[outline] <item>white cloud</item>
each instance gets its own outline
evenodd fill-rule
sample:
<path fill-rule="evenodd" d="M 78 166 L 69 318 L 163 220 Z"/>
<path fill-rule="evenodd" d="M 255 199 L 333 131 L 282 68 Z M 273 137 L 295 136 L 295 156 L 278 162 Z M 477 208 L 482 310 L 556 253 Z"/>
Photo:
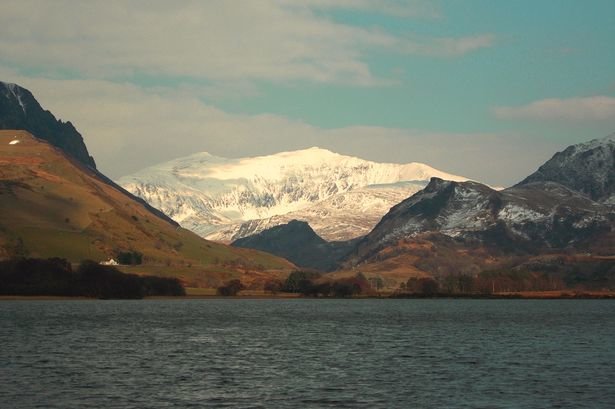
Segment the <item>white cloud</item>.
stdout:
<path fill-rule="evenodd" d="M 322 0 L 276 0 L 242 1 L 216 0 L 173 3 L 166 1 L 138 1 L 78 2 L 68 0 L 44 1 L 6 0 L 3 4 L 0 20 L 0 61 L 48 77 L 64 76 L 105 79 L 130 78 L 144 74 L 165 78 L 201 79 L 227 84 L 236 81 L 262 80 L 279 82 L 302 81 L 368 86 L 392 83 L 384 79 L 376 77 L 370 68 L 367 54 L 373 49 L 422 54 L 456 56 L 491 45 L 494 39 L 488 35 L 454 38 L 413 40 L 399 37 L 375 28 L 368 28 L 337 22 L 325 13 L 331 8 L 354 9 L 364 12 L 377 12 L 399 16 L 438 15 L 426 2 Z"/>
<path fill-rule="evenodd" d="M 426 132 L 421 130 L 367 126 L 355 126 L 332 129 L 324 129 L 302 122 L 271 114 L 251 115 L 232 114 L 206 104 L 189 93 L 177 92 L 170 89 L 144 90 L 133 85 L 96 80 L 53 80 L 22 77 L 0 67 L 0 77 L 19 83 L 32 91 L 41 104 L 63 120 L 70 120 L 82 134 L 90 152 L 96 159 L 99 169 L 109 176 L 115 178 L 157 163 L 201 151 L 207 151 L 215 155 L 229 157 L 252 156 L 318 146 L 341 153 L 378 161 L 401 163 L 415 161 L 424 162 L 448 172 L 455 173 L 493 184 L 505 185 L 520 180 L 562 146 L 537 141 L 510 134 Z"/>
<path fill-rule="evenodd" d="M 497 107 L 493 108 L 493 112 L 497 118 L 504 119 L 552 120 L 575 121 L 615 120 L 615 98 L 607 96 L 592 96 L 590 97 L 579 97 L 564 99 L 551 98 L 532 102 L 526 105 L 515 107 Z"/>

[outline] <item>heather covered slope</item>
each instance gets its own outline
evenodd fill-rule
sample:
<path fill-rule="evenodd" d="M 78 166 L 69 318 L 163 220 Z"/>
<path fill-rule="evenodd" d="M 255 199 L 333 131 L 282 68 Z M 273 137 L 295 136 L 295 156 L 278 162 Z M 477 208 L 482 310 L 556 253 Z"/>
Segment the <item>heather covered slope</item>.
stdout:
<path fill-rule="evenodd" d="M 117 256 L 118 252 L 136 251 L 143 254 L 143 265 L 135 272 L 142 272 L 176 276 L 193 286 L 215 286 L 227 279 L 242 277 L 247 283 L 287 274 L 293 265 L 285 260 L 253 250 L 237 249 L 204 240 L 195 234 L 157 216 L 125 192 L 107 183 L 97 172 L 66 155 L 60 150 L 24 131 L 0 131 L 0 257 L 27 255 L 34 257 L 63 257 L 75 262 L 85 259 L 102 260 Z"/>

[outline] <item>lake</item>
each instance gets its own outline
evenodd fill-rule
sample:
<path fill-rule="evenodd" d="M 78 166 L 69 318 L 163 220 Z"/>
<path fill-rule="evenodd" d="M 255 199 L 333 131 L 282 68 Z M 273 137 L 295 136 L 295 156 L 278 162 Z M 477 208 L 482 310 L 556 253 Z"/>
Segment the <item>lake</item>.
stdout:
<path fill-rule="evenodd" d="M 281 408 L 333 407 L 359 408 L 614 408 L 615 400 L 615 300 L 535 300 L 373 299 L 325 300 L 303 299 L 201 299 L 185 300 L 102 301 L 94 300 L 40 301 L 0 301 L 0 405 L 4 408 L 190 408 L 194 407 Z"/>

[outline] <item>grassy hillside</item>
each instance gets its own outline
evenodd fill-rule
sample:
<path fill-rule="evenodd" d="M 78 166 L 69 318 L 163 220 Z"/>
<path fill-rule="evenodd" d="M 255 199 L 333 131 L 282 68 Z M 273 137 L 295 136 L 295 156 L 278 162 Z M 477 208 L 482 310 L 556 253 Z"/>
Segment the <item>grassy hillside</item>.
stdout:
<path fill-rule="evenodd" d="M 246 283 L 256 285 L 267 278 L 285 276 L 293 266 L 285 260 L 262 252 L 235 248 L 207 241 L 154 215 L 140 203 L 103 181 L 91 170 L 52 146 L 23 131 L 0 131 L 0 258 L 23 255 L 34 257 L 62 257 L 76 263 L 84 259 L 103 260 L 115 257 L 120 251 L 137 251 L 143 254 L 143 265 L 127 268 L 131 272 L 180 277 L 189 286 L 212 287 L 229 278 L 242 278 Z"/>

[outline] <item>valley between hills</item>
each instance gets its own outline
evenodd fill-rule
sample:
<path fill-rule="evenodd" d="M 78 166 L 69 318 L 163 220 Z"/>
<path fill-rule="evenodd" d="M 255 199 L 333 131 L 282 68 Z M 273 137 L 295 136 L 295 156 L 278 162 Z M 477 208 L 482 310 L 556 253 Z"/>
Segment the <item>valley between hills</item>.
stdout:
<path fill-rule="evenodd" d="M 0 264 L 12 272 L 0 281 L 0 294 L 9 295 L 32 284 L 16 260 L 37 259 L 64 259 L 71 266 L 64 269 L 68 278 L 84 260 L 136 276 L 164 277 L 175 280 L 192 295 L 305 296 L 510 296 L 539 297 L 566 296 L 610 296 L 615 287 L 615 134 L 566 148 L 514 187 L 495 188 L 418 163 L 402 164 L 376 163 L 315 148 L 254 158 L 228 159 L 200 153 L 154 166 L 114 182 L 99 172 L 78 131 L 43 109 L 29 91 L 14 84 L 0 83 L 0 198 Z M 28 295 L 54 295 L 35 292 L 31 287 Z M 140 291 L 140 296 L 157 294 Z"/>

